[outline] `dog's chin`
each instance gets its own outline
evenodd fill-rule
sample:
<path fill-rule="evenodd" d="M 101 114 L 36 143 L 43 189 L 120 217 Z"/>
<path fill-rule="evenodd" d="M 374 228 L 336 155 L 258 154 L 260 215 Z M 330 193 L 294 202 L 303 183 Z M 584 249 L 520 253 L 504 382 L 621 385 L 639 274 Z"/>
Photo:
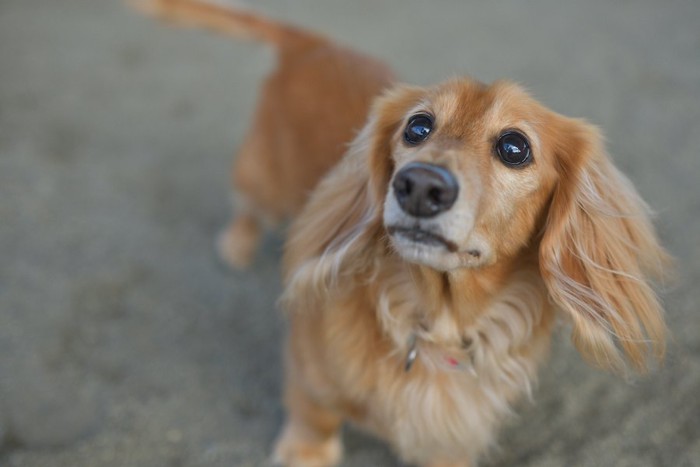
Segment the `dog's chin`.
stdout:
<path fill-rule="evenodd" d="M 460 252 L 458 245 L 434 233 L 418 229 L 388 227 L 387 229 L 394 249 L 402 259 L 409 262 L 424 265 L 440 271 L 449 271 L 461 268 L 473 268 L 483 266 L 485 258 L 480 255 L 475 255 L 474 251 Z"/>

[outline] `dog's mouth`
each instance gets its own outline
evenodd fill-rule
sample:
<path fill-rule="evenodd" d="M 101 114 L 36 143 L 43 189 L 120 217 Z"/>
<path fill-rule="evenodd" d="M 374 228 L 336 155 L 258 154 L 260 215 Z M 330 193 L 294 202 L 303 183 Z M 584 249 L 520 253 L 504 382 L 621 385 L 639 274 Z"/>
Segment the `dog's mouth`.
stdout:
<path fill-rule="evenodd" d="M 389 226 L 386 231 L 392 236 L 400 236 L 413 242 L 431 246 L 438 246 L 446 248 L 448 251 L 453 253 L 458 251 L 458 246 L 453 242 L 445 238 L 438 234 L 415 227 Z"/>

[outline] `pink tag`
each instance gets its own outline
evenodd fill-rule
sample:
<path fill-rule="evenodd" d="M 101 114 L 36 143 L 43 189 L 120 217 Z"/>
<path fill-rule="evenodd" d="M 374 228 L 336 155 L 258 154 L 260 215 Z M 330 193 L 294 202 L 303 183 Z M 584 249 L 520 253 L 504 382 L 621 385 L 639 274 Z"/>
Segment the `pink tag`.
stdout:
<path fill-rule="evenodd" d="M 458 360 L 452 357 L 446 357 L 447 363 L 453 367 L 455 367 L 459 365 L 459 364 Z"/>

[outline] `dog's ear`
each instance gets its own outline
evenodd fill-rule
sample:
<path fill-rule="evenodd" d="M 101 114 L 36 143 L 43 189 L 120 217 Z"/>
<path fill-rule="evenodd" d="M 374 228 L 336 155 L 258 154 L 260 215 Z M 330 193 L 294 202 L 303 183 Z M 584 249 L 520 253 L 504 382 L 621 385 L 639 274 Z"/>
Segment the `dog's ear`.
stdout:
<path fill-rule="evenodd" d="M 352 257 L 352 270 L 357 270 L 373 260 L 370 245 L 381 245 L 383 204 L 394 165 L 391 159 L 393 139 L 404 120 L 406 112 L 417 103 L 423 92 L 420 88 L 398 86 L 376 99 L 366 124 L 351 144 L 343 159 L 326 175 L 314 190 L 300 215 L 293 224 L 285 250 L 284 269 L 289 288 L 291 283 L 315 283 L 317 288 L 330 288 L 337 277 L 346 258 Z M 343 273 L 350 273 L 349 268 L 343 267 Z"/>
<path fill-rule="evenodd" d="M 561 117 L 553 136 L 559 179 L 552 198 L 540 247 L 540 269 L 551 297 L 573 320 L 573 342 L 585 357 L 600 366 L 619 370 L 624 367 L 625 358 L 639 371 L 646 370 L 649 353 L 658 359 L 663 357 L 666 330 L 660 305 L 649 281 L 660 276 L 669 263 L 669 258 L 660 246 L 650 221 L 648 208 L 629 182 L 612 164 L 605 152 L 601 136 L 596 128 L 584 122 Z"/>

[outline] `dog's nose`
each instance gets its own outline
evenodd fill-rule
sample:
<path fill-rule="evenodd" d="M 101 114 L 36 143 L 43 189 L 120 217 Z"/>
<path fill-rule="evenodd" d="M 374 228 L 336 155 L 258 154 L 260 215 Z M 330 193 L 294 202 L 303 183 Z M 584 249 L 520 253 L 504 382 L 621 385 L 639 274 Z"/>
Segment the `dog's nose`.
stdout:
<path fill-rule="evenodd" d="M 395 175 L 392 185 L 396 199 L 404 212 L 416 217 L 431 217 L 447 210 L 455 203 L 458 194 L 459 186 L 453 174 L 445 168 L 431 164 L 415 162 L 408 164 Z"/>

